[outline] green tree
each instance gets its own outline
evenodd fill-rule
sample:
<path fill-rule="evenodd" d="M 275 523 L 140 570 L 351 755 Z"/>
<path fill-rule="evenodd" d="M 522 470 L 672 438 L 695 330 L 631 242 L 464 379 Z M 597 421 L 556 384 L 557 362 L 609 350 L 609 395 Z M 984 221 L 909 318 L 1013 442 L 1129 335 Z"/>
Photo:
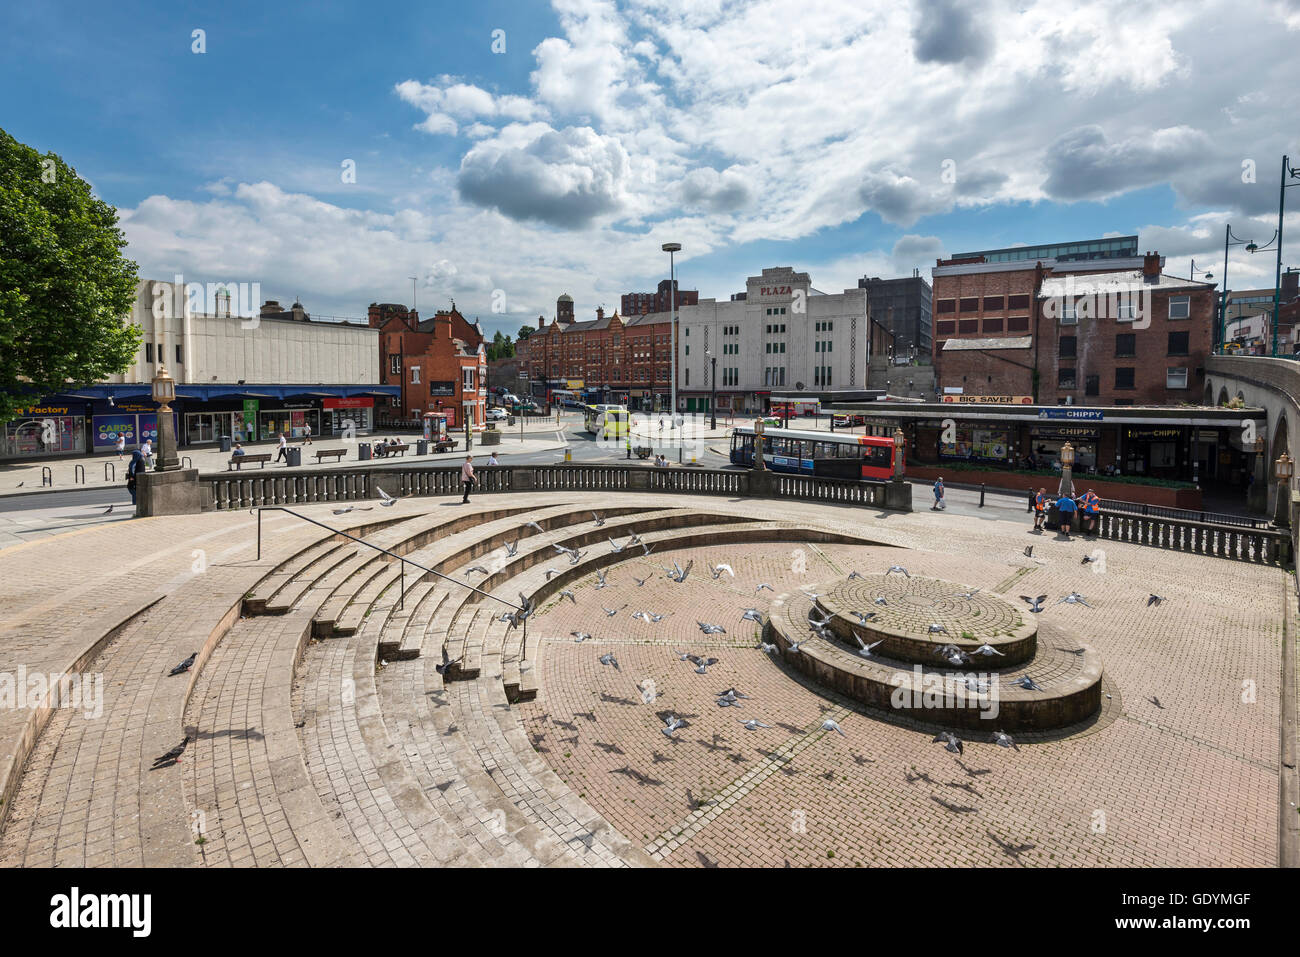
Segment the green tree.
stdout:
<path fill-rule="evenodd" d="M 523 325 L 520 329 L 516 337 L 517 341 L 523 341 L 527 339 L 536 332 L 535 328 L 529 325 Z"/>
<path fill-rule="evenodd" d="M 87 183 L 55 153 L 40 154 L 0 129 L 0 422 L 13 418 L 18 408 L 43 394 L 68 389 L 68 383 L 91 383 L 126 370 L 135 359 L 141 338 L 140 329 L 124 321 L 136 296 L 137 265 L 121 253 L 126 244 L 115 208 L 96 198 Z"/>

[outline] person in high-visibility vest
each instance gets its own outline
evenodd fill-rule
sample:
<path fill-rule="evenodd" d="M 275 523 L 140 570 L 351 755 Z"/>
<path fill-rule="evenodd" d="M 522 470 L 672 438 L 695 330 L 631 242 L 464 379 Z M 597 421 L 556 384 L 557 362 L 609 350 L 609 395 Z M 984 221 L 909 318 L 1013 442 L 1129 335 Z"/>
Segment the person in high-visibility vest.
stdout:
<path fill-rule="evenodd" d="M 1046 499 L 1045 488 L 1040 488 L 1036 494 L 1034 500 L 1034 530 L 1042 530 L 1046 514 L 1047 501 Z"/>
<path fill-rule="evenodd" d="M 1093 490 L 1088 489 L 1082 497 L 1080 502 L 1085 532 L 1091 533 L 1095 532 L 1099 514 L 1099 498 Z"/>

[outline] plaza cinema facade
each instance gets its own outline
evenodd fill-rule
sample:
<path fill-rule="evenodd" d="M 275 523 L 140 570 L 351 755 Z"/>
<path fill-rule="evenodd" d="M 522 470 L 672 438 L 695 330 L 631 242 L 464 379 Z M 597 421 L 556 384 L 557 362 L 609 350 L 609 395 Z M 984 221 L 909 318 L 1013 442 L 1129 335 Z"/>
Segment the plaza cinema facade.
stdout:
<path fill-rule="evenodd" d="M 215 445 L 224 437 L 245 443 L 276 440 L 281 431 L 296 439 L 310 429 L 314 436 L 328 436 L 350 428 L 361 435 L 373 429 L 375 407 L 400 391 L 379 382 L 376 358 L 378 334 L 363 323 L 314 320 L 298 302 L 288 309 L 268 300 L 250 316 L 233 315 L 229 296 L 200 300 L 197 284 L 141 279 L 130 315 L 123 320 L 139 327 L 142 339 L 135 359 L 125 371 L 98 383 L 68 384 L 62 391 L 32 398 L 12 421 L 0 424 L 0 461 L 112 452 L 120 436 L 130 450 L 157 436 L 156 405 L 152 399 L 151 379 L 164 367 L 176 382 L 175 427 L 180 447 Z"/>
<path fill-rule="evenodd" d="M 883 402 L 859 405 L 835 404 L 834 409 L 863 413 L 869 432 L 888 436 L 901 427 L 908 445 L 908 472 L 925 478 L 931 469 L 962 466 L 945 474 L 947 480 L 961 483 L 963 472 L 1023 472 L 994 487 L 1054 486 L 1050 477 L 1025 473 L 1026 459 L 1032 455 L 1038 468 L 1051 468 L 1066 441 L 1076 450 L 1075 476 L 1082 479 L 1094 474 L 1100 484 L 1110 469 L 1118 469 L 1119 476 L 1164 479 L 1222 491 L 1245 490 L 1259 462 L 1252 436 L 1267 431 L 1264 410 L 1184 406 L 1113 406 L 1101 407 L 1033 405 L 1030 395 L 948 396 L 952 401 L 924 403 Z M 1111 493 L 1102 497 L 1142 500 L 1131 495 Z"/>

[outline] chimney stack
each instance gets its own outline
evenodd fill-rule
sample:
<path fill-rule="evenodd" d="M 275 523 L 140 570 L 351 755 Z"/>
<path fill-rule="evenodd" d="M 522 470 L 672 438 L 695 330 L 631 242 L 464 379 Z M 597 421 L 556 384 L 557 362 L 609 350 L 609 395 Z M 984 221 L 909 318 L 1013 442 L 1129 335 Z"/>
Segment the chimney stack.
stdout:
<path fill-rule="evenodd" d="M 603 307 L 597 307 L 596 311 L 597 319 L 600 320 L 604 318 L 604 312 Z"/>
<path fill-rule="evenodd" d="M 1144 256 L 1143 270 L 1143 277 L 1145 282 L 1157 282 L 1161 273 L 1161 266 L 1159 253 L 1146 252 Z"/>

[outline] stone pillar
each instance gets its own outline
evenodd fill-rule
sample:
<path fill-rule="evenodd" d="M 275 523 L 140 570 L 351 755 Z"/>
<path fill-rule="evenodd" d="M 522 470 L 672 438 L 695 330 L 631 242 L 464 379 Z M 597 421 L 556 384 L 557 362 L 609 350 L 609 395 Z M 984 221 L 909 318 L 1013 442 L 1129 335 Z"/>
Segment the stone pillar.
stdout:
<path fill-rule="evenodd" d="M 197 469 L 175 469 L 168 471 L 142 471 L 137 474 L 136 517 L 200 513 L 203 503 Z"/>

